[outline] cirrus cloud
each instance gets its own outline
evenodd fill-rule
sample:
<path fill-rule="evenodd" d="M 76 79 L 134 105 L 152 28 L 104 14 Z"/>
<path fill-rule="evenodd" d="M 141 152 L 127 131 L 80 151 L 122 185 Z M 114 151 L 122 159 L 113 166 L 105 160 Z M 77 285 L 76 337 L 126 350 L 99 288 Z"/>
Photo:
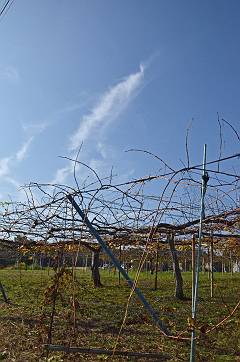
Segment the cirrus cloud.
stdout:
<path fill-rule="evenodd" d="M 95 129 L 105 126 L 114 120 L 125 110 L 129 103 L 136 95 L 138 90 L 142 84 L 143 79 L 144 75 L 144 68 L 141 64 L 138 72 L 131 74 L 121 81 L 112 87 L 101 96 L 99 101 L 88 114 L 84 115 L 81 120 L 79 126 L 77 130 L 71 138 L 69 148 L 72 151 L 76 150 L 80 145 L 83 142 L 87 140 Z"/>

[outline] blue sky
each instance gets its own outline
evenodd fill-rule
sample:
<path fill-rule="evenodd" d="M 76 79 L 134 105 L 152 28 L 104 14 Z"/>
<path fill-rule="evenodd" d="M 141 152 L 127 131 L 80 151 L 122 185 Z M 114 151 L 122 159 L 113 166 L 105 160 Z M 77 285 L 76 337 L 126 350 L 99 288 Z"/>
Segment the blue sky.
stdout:
<path fill-rule="evenodd" d="M 185 146 L 186 130 L 192 120 L 189 141 L 190 158 L 192 162 L 201 163 L 203 144 L 208 143 L 208 159 L 218 158 L 219 142 L 217 112 L 239 130 L 240 108 L 239 96 L 240 74 L 240 24 L 239 19 L 240 1 L 197 1 L 127 0 L 118 1 L 46 0 L 39 1 L 15 0 L 9 11 L 0 21 L 0 196 L 2 200 L 19 198 L 18 186 L 31 182 L 56 182 L 72 184 L 72 164 L 58 156 L 74 157 L 79 147 L 83 143 L 79 159 L 92 167 L 102 176 L 109 175 L 112 166 L 120 181 L 154 173 L 161 167 L 155 160 L 137 153 L 125 153 L 128 149 L 137 148 L 145 149 L 157 154 L 174 167 L 182 167 L 181 160 L 186 163 Z M 239 152 L 239 144 L 231 129 L 225 123 L 223 127 L 224 143 L 224 154 L 228 155 Z M 79 180 L 86 178 L 86 170 L 81 168 L 79 172 Z"/>

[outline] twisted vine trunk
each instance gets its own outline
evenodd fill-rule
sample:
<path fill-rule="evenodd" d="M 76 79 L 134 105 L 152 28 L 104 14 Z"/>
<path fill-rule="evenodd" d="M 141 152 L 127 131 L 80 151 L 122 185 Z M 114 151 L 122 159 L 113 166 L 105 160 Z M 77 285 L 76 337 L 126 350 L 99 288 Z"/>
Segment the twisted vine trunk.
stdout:
<path fill-rule="evenodd" d="M 2 294 L 4 300 L 7 304 L 9 301 L 9 300 L 6 293 L 4 288 L 0 280 L 0 290 Z"/>
<path fill-rule="evenodd" d="M 173 267 L 175 274 L 176 286 L 175 291 L 175 295 L 177 299 L 183 300 L 184 299 L 183 286 L 183 281 L 180 268 L 179 263 L 177 252 L 175 248 L 174 235 L 169 235 L 168 237 L 168 241 L 172 257 L 173 263 Z"/>
<path fill-rule="evenodd" d="M 92 273 L 92 277 L 94 285 L 94 287 L 98 288 L 103 286 L 100 279 L 99 265 L 100 255 L 100 249 L 92 251 L 92 263 L 91 267 Z"/>

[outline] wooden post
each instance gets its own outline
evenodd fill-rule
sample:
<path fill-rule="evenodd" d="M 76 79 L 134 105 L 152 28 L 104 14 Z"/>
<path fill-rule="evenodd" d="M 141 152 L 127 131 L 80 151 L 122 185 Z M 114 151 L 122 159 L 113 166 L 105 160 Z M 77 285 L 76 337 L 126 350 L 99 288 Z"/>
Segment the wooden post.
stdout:
<path fill-rule="evenodd" d="M 87 271 L 88 263 L 88 254 L 86 254 L 85 259 L 85 264 L 84 271 L 86 272 Z"/>
<path fill-rule="evenodd" d="M 209 244 L 208 242 L 208 280 L 212 279 L 211 278 L 211 259 L 210 252 L 210 248 L 211 240 Z"/>
<path fill-rule="evenodd" d="M 0 290 L 2 294 L 4 300 L 7 304 L 9 301 L 9 300 L 2 284 L 0 280 Z"/>
<path fill-rule="evenodd" d="M 230 272 L 232 277 L 233 274 L 232 273 L 232 252 L 230 249 L 229 256 L 229 262 L 228 266 L 229 270 L 229 274 Z"/>
<path fill-rule="evenodd" d="M 32 270 L 34 270 L 35 257 L 35 253 L 34 252 L 32 259 Z"/>
<path fill-rule="evenodd" d="M 177 299 L 183 300 L 184 299 L 183 286 L 183 281 L 179 264 L 179 261 L 177 252 L 175 248 L 174 235 L 172 234 L 170 235 L 168 235 L 168 241 L 172 257 L 173 264 L 173 268 L 175 275 L 175 295 Z"/>
<path fill-rule="evenodd" d="M 210 264 L 211 268 L 210 279 L 211 298 L 213 298 L 214 292 L 214 287 L 213 283 L 214 281 L 214 277 L 213 272 L 214 274 L 213 267 L 214 269 L 213 264 L 214 259 L 213 244 L 213 235 L 211 235 L 210 253 L 210 260 L 211 258 Z"/>
<path fill-rule="evenodd" d="M 98 288 L 103 286 L 100 279 L 99 265 L 100 259 L 100 253 L 101 249 L 99 248 L 92 251 L 92 263 L 91 267 L 92 273 L 92 278 L 94 285 L 94 287 Z"/>
<path fill-rule="evenodd" d="M 121 265 L 122 263 L 122 253 L 121 244 L 119 247 L 119 261 Z M 119 270 L 118 275 L 118 282 L 120 286 L 121 283 L 121 274 Z"/>
<path fill-rule="evenodd" d="M 195 235 L 193 235 L 192 238 L 192 299 L 194 296 L 195 291 L 195 287 L 196 267 L 195 262 L 196 258 L 195 241 Z"/>
<path fill-rule="evenodd" d="M 16 269 L 20 268 L 19 267 L 19 257 L 17 255 L 16 262 Z"/>
<path fill-rule="evenodd" d="M 203 253 L 202 260 L 202 273 L 205 274 L 205 257 Z"/>
<path fill-rule="evenodd" d="M 159 261 L 159 240 L 157 243 L 156 257 L 155 270 L 155 282 L 154 289 L 157 290 L 158 279 L 158 275 Z"/>
<path fill-rule="evenodd" d="M 48 275 L 49 277 L 50 269 L 50 255 L 48 258 L 48 267 L 47 272 L 48 270 Z"/>
<path fill-rule="evenodd" d="M 42 264 L 42 255 L 40 252 L 39 261 L 39 266 L 41 270 L 43 269 Z"/>

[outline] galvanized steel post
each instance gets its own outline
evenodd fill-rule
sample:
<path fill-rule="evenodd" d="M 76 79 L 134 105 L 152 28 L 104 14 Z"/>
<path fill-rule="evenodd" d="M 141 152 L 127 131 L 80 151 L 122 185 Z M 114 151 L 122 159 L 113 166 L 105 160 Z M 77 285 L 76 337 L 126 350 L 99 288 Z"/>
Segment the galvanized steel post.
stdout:
<path fill-rule="evenodd" d="M 68 200 L 70 201 L 72 205 L 81 217 L 83 221 L 88 228 L 92 236 L 96 238 L 96 239 L 102 247 L 102 248 L 109 257 L 113 263 L 126 280 L 131 288 L 133 288 L 135 292 L 145 308 L 148 313 L 159 327 L 162 332 L 166 335 L 170 335 L 170 333 L 162 320 L 158 316 L 156 312 L 146 299 L 140 290 L 130 278 L 128 274 L 122 267 L 118 259 L 114 255 L 111 250 L 107 245 L 93 226 L 87 217 L 84 213 L 80 208 L 71 195 L 67 195 Z"/>
<path fill-rule="evenodd" d="M 205 207 L 204 200 L 207 186 L 208 178 L 209 180 L 208 174 L 206 171 L 206 153 L 207 147 L 205 143 L 204 147 L 203 162 L 202 179 L 201 196 L 200 219 L 199 225 L 198 242 L 197 257 L 196 264 L 195 281 L 193 289 L 194 291 L 194 295 L 192 299 L 192 326 L 191 343 L 190 362 L 195 362 L 196 354 L 195 324 L 196 318 L 198 298 L 199 275 L 200 266 L 201 252 L 202 229 L 203 219 L 204 221 L 205 215 Z"/>

